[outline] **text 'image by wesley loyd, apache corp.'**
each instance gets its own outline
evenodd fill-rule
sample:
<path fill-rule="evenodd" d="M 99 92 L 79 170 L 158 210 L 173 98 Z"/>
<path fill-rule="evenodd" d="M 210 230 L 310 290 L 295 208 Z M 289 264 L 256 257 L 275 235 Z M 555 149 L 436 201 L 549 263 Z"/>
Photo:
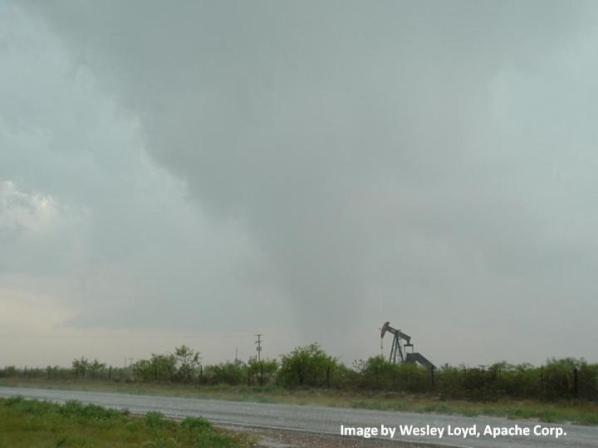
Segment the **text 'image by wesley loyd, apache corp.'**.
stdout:
<path fill-rule="evenodd" d="M 561 426 L 544 425 L 540 424 L 530 425 L 523 425 L 515 424 L 508 426 L 497 426 L 489 424 L 484 425 L 474 424 L 468 426 L 450 425 L 439 425 L 427 424 L 423 425 L 407 424 L 389 425 L 381 424 L 377 426 L 350 426 L 340 425 L 340 435 L 364 438 L 366 439 L 377 438 L 397 439 L 401 438 L 430 439 L 476 439 L 485 438 L 489 439 L 508 438 L 549 438 L 558 439 L 567 437 L 565 429 Z"/>

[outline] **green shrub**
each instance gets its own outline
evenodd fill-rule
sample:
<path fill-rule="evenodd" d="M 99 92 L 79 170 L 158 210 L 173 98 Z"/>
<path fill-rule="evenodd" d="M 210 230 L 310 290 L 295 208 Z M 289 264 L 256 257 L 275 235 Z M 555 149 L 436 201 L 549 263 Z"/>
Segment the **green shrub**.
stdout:
<path fill-rule="evenodd" d="M 368 359 L 367 361 L 358 363 L 358 370 L 360 378 L 359 385 L 363 388 L 375 390 L 383 390 L 405 392 L 425 392 L 430 390 L 431 384 L 430 374 L 428 370 L 417 365 L 409 363 L 397 364 L 390 363 L 381 356 L 376 356 Z"/>
<path fill-rule="evenodd" d="M 336 359 L 328 355 L 322 350 L 318 344 L 315 343 L 310 345 L 296 348 L 288 355 L 283 355 L 278 377 L 278 383 L 286 387 L 308 386 L 315 387 L 330 387 L 338 369 L 339 365 Z"/>
<path fill-rule="evenodd" d="M 247 384 L 248 380 L 248 372 L 246 364 L 238 361 L 234 362 L 227 362 L 207 367 L 204 371 L 204 382 L 207 384 L 223 384 L 234 385 Z"/>

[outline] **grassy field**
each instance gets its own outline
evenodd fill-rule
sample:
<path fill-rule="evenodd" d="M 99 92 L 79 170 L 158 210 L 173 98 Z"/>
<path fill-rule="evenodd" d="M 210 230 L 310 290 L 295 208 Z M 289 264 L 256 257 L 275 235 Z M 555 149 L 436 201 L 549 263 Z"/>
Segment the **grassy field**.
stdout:
<path fill-rule="evenodd" d="M 180 422 L 169 421 L 156 413 L 151 413 L 143 417 L 134 417 L 122 412 L 91 405 L 85 405 L 75 402 L 69 402 L 63 405 L 27 400 L 19 398 L 0 399 L 0 448 L 60 448 L 140 447 L 151 448 L 238 448 L 251 446 L 251 440 L 242 435 L 228 433 L 215 429 L 206 420 L 189 418 Z"/>
<path fill-rule="evenodd" d="M 343 392 L 332 390 L 290 390 L 274 387 L 214 386 L 195 386 L 168 384 L 132 383 L 121 383 L 91 380 L 66 381 L 38 379 L 25 380 L 21 379 L 0 379 L 0 386 L 50 388 L 68 390 L 81 390 L 188 397 L 269 403 L 280 403 L 302 405 L 311 405 L 430 413 L 455 414 L 470 416 L 483 415 L 505 417 L 515 419 L 536 419 L 544 422 L 559 423 L 567 422 L 588 425 L 598 425 L 598 403 L 571 401 L 552 402 L 504 400 L 488 402 L 476 402 L 457 400 L 442 400 L 433 396 L 390 393 Z"/>

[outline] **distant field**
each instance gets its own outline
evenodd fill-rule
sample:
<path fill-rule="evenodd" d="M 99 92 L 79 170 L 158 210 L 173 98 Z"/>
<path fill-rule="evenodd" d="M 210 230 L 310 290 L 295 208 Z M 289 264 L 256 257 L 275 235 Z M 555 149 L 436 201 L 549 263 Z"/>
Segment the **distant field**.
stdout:
<path fill-rule="evenodd" d="M 162 418 L 161 414 L 151 413 L 143 417 L 132 417 L 123 412 L 106 409 L 96 406 L 71 402 L 61 405 L 15 398 L 16 399 L 0 399 L 0 448 L 45 448 L 49 447 L 80 448 L 138 447 L 153 448 L 238 448 L 251 446 L 251 442 L 246 436 L 228 433 L 214 429 L 206 420 L 189 418 L 179 423 Z"/>
<path fill-rule="evenodd" d="M 49 388 L 68 390 L 81 390 L 138 394 L 146 394 L 269 403 L 282 403 L 300 405 L 318 405 L 325 406 L 432 413 L 455 414 L 470 416 L 484 415 L 505 417 L 516 419 L 536 419 L 544 422 L 563 423 L 567 422 L 588 425 L 598 425 L 598 403 L 572 401 L 546 402 L 527 400 L 500 400 L 488 402 L 478 402 L 458 400 L 442 400 L 433 396 L 378 392 L 374 393 L 354 392 L 330 390 L 292 390 L 273 387 L 221 386 L 196 386 L 175 384 L 119 383 L 97 380 L 82 380 L 0 379 L 0 386 Z"/>

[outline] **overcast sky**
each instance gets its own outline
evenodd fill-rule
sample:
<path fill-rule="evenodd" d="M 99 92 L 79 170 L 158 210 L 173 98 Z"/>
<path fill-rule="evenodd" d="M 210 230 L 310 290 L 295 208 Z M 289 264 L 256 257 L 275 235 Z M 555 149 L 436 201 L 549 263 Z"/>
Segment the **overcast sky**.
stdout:
<path fill-rule="evenodd" d="M 83 354 L 117 364 L 185 343 L 200 351 L 207 363 L 254 355 L 254 334 L 264 334 L 264 355 L 273 357 L 314 340 L 346 362 L 380 353 L 379 327 L 387 320 L 413 337 L 417 349 L 436 363 L 485 364 L 501 360 L 539 363 L 550 357 L 576 356 L 598 361 L 598 3 L 575 1 L 360 1 L 24 1 L 0 0 L 0 365 L 66 364 Z"/>

